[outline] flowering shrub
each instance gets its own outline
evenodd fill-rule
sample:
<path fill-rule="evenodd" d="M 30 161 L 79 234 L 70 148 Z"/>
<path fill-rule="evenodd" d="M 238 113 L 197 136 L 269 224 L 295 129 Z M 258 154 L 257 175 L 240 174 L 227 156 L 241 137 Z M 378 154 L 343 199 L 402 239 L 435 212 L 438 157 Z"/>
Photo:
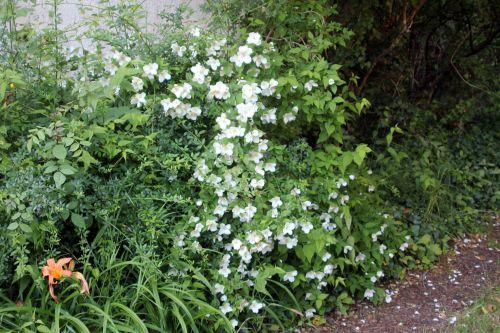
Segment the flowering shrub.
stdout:
<path fill-rule="evenodd" d="M 9 245 L 8 253 L 16 259 L 14 280 L 25 286 L 33 278 L 29 294 L 35 294 L 41 307 L 46 306 L 46 285 L 37 268 L 50 257 L 78 256 L 88 283 L 86 299 L 51 282 L 50 287 L 72 314 L 79 314 L 91 330 L 101 330 L 108 320 L 115 329 L 130 323 L 129 331 L 172 331 L 203 328 L 207 331 L 246 329 L 259 331 L 311 320 L 319 323 L 324 312 L 336 308 L 342 311 L 358 297 L 375 302 L 390 302 L 393 292 L 380 287 L 382 278 L 403 276 L 406 267 L 414 267 L 421 257 L 433 260 L 442 250 L 428 234 L 414 240 L 410 228 L 388 214 L 378 193 L 379 181 L 364 162 L 371 149 L 365 144 L 345 143 L 345 128 L 351 119 L 365 109 L 369 102 L 354 95 L 339 71 L 341 66 L 324 60 L 321 47 L 310 50 L 303 46 L 281 53 L 258 32 L 243 33 L 232 40 L 195 27 L 178 35 L 163 37 L 143 47 L 143 34 L 127 40 L 128 46 L 96 40 L 82 48 L 70 48 L 61 53 L 59 62 L 50 61 L 31 67 L 22 84 L 44 88 L 34 103 L 48 109 L 34 113 L 33 120 L 18 126 L 26 130 L 8 151 L 0 200 L 4 216 L 0 224 Z M 7 106 L 14 112 L 26 94 L 39 94 L 10 88 Z M 22 286 L 8 295 L 23 300 L 26 294 Z M 9 277 L 13 270 L 1 256 L 0 267 Z M 55 74 L 49 70 L 56 64 L 58 68 Z M 105 317 L 105 324 L 95 318 Z"/>

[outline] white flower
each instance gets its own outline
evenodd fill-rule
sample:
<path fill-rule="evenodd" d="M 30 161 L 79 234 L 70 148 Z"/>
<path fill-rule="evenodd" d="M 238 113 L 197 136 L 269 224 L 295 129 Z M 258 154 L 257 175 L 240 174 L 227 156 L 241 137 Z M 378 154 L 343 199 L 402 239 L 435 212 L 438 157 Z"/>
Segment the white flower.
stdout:
<path fill-rule="evenodd" d="M 329 264 L 325 266 L 324 269 L 324 274 L 331 274 L 333 272 L 334 266 L 330 264 Z"/>
<path fill-rule="evenodd" d="M 294 271 L 286 272 L 283 277 L 283 281 L 295 282 L 295 277 L 296 277 L 298 273 L 295 269 Z"/>
<path fill-rule="evenodd" d="M 178 56 L 181 57 L 183 56 L 185 51 L 186 51 L 186 47 L 184 46 L 179 46 L 177 42 L 173 42 L 175 43 L 172 43 L 171 48 L 172 52 Z"/>
<path fill-rule="evenodd" d="M 264 304 L 255 300 L 253 300 L 250 305 L 249 308 L 253 313 L 258 313 L 264 306 Z"/>
<path fill-rule="evenodd" d="M 236 106 L 237 112 L 238 110 L 238 115 L 237 119 L 242 122 L 246 123 L 249 118 L 250 120 L 257 111 L 257 105 L 248 103 L 241 103 Z"/>
<path fill-rule="evenodd" d="M 130 57 L 125 55 L 125 54 L 119 52 L 115 52 L 113 56 L 114 59 L 118 61 L 119 65 L 119 66 L 123 66 L 127 64 L 131 61 L 131 59 Z"/>
<path fill-rule="evenodd" d="M 328 252 L 326 252 L 322 257 L 322 261 L 324 262 L 328 261 L 331 257 L 331 254 Z"/>
<path fill-rule="evenodd" d="M 379 250 L 382 255 L 387 248 L 387 246 L 383 244 L 381 244 Z"/>
<path fill-rule="evenodd" d="M 190 71 L 194 74 L 193 78 L 193 81 L 199 83 L 199 84 L 203 84 L 205 79 L 205 76 L 208 75 L 209 70 L 204 67 L 199 63 L 198 62 L 195 66 L 191 67 Z"/>
<path fill-rule="evenodd" d="M 278 81 L 274 79 L 269 80 L 271 81 L 262 81 L 260 86 L 262 95 L 265 96 L 270 96 L 276 92 L 276 89 L 278 85 Z"/>
<path fill-rule="evenodd" d="M 145 98 L 146 94 L 144 93 L 136 93 L 131 99 L 131 104 L 137 106 L 135 107 L 140 107 L 147 103 L 146 102 Z"/>
<path fill-rule="evenodd" d="M 213 145 L 215 152 L 217 155 L 221 155 L 225 156 L 230 157 L 233 155 L 234 144 L 230 142 L 225 144 L 220 144 L 219 142 L 215 142 Z"/>
<path fill-rule="evenodd" d="M 263 134 L 263 133 L 258 130 L 252 130 L 245 135 L 245 143 L 259 143 L 260 141 L 260 139 Z M 244 130 L 243 128 L 243 132 L 244 134 Z"/>
<path fill-rule="evenodd" d="M 305 222 L 307 223 L 303 223 L 301 226 L 302 231 L 306 234 L 308 234 L 313 228 L 313 224 L 309 222 Z"/>
<path fill-rule="evenodd" d="M 291 190 L 290 194 L 294 196 L 297 196 L 301 194 L 301 190 L 297 188 L 295 188 Z"/>
<path fill-rule="evenodd" d="M 295 120 L 296 118 L 296 116 L 292 113 L 285 113 L 283 116 L 283 120 L 284 124 L 286 124 L 290 122 Z"/>
<path fill-rule="evenodd" d="M 222 113 L 218 118 L 217 116 L 216 121 L 220 128 L 224 130 L 225 129 L 230 125 L 230 121 L 227 117 L 225 113 Z"/>
<path fill-rule="evenodd" d="M 353 174 L 349 175 L 349 179 L 352 180 L 356 179 L 355 178 L 355 175 L 351 175 Z"/>
<path fill-rule="evenodd" d="M 264 166 L 264 170 L 268 172 L 275 172 L 276 170 L 276 163 L 266 163 Z"/>
<path fill-rule="evenodd" d="M 225 277 L 227 278 L 231 272 L 231 270 L 227 267 L 221 267 L 218 271 L 220 275 Z"/>
<path fill-rule="evenodd" d="M 259 87 L 256 83 L 251 83 L 253 84 L 246 84 L 242 86 L 242 96 L 246 103 L 256 103 L 258 99 L 258 94 L 262 93 L 261 92 L 261 89 Z"/>
<path fill-rule="evenodd" d="M 229 88 L 227 85 L 222 82 L 218 81 L 215 85 L 210 85 L 208 96 L 209 99 L 213 98 L 226 100 L 230 97 L 230 93 Z"/>
<path fill-rule="evenodd" d="M 273 109 L 269 109 L 269 111 L 261 116 L 260 118 L 262 122 L 262 123 L 267 124 L 269 123 L 276 124 L 277 119 L 276 116 L 276 108 L 271 108 Z"/>
<path fill-rule="evenodd" d="M 306 309 L 305 314 L 306 318 L 312 318 L 316 312 L 316 310 L 312 308 L 307 310 Z"/>
<path fill-rule="evenodd" d="M 143 67 L 144 74 L 151 80 L 153 79 L 156 74 L 157 76 L 158 64 L 154 63 L 151 63 L 144 66 Z"/>
<path fill-rule="evenodd" d="M 376 276 L 372 276 L 370 279 L 371 282 L 374 283 L 377 281 L 377 277 Z"/>
<path fill-rule="evenodd" d="M 190 34 L 194 37 L 199 37 L 200 35 L 200 31 L 199 27 L 194 27 L 190 30 Z"/>
<path fill-rule="evenodd" d="M 221 223 L 219 227 L 219 235 L 230 235 L 231 233 L 231 225 L 223 224 Z"/>
<path fill-rule="evenodd" d="M 374 295 L 375 294 L 375 290 L 371 289 L 366 289 L 364 293 L 364 297 L 368 299 L 371 299 Z"/>
<path fill-rule="evenodd" d="M 273 197 L 273 198 L 268 201 L 271 203 L 271 204 L 273 208 L 277 208 L 281 206 L 282 206 L 283 202 L 281 201 L 280 197 Z"/>
<path fill-rule="evenodd" d="M 231 319 L 230 322 L 233 328 L 236 328 L 238 325 L 238 321 L 235 319 Z"/>
<path fill-rule="evenodd" d="M 345 246 L 343 250 L 344 254 L 345 254 L 353 250 L 353 247 L 349 245 Z"/>
<path fill-rule="evenodd" d="M 403 243 L 400 247 L 400 249 L 403 253 L 409 246 L 409 244 L 407 242 Z"/>
<path fill-rule="evenodd" d="M 201 108 L 197 107 L 190 107 L 186 114 L 186 118 L 192 120 L 196 120 L 201 114 Z"/>
<path fill-rule="evenodd" d="M 318 87 L 318 84 L 313 80 L 309 80 L 311 81 L 306 82 L 304 86 L 307 91 L 311 91 L 314 87 Z"/>
<path fill-rule="evenodd" d="M 190 84 L 186 83 L 182 84 L 184 85 L 175 84 L 172 88 L 171 90 L 174 95 L 178 98 L 191 98 L 191 93 L 192 87 Z"/>
<path fill-rule="evenodd" d="M 264 68 L 268 68 L 270 67 L 267 58 L 261 55 L 257 55 L 253 57 L 253 60 L 257 67 L 259 67 L 263 66 Z"/>
<path fill-rule="evenodd" d="M 298 245 L 298 239 L 296 238 L 284 237 L 280 240 L 279 244 L 284 245 L 289 249 L 291 249 Z"/>
<path fill-rule="evenodd" d="M 366 258 L 365 254 L 361 253 L 360 253 L 355 257 L 355 261 L 357 262 L 364 261 Z"/>
<path fill-rule="evenodd" d="M 262 189 L 265 185 L 265 180 L 263 179 L 258 179 L 260 180 L 254 179 L 252 179 L 250 183 L 250 186 L 254 188 Z"/>
<path fill-rule="evenodd" d="M 236 250 L 239 250 L 241 248 L 242 244 L 243 244 L 241 240 L 237 239 L 233 239 L 233 241 L 231 243 L 232 247 Z"/>
<path fill-rule="evenodd" d="M 257 244 L 261 242 L 262 238 L 262 236 L 258 234 L 258 233 L 254 231 L 249 234 L 248 233 L 247 240 L 248 242 L 253 245 L 253 244 Z"/>
<path fill-rule="evenodd" d="M 245 45 L 239 47 L 237 54 L 231 57 L 230 60 L 232 62 L 238 67 L 240 67 L 244 64 L 250 64 L 252 60 L 251 55 L 253 51 L 252 49 Z"/>
<path fill-rule="evenodd" d="M 230 304 L 226 302 L 227 303 L 225 303 L 221 306 L 219 308 L 220 310 L 224 315 L 232 311 L 233 311 L 233 309 Z"/>
<path fill-rule="evenodd" d="M 209 67 L 210 66 L 213 71 L 217 70 L 217 68 L 221 65 L 219 60 L 212 57 L 209 57 L 209 58 L 206 63 Z"/>
<path fill-rule="evenodd" d="M 259 33 L 251 32 L 248 37 L 247 40 L 247 44 L 261 45 L 261 36 Z"/>
<path fill-rule="evenodd" d="M 333 79 L 329 79 L 328 82 L 329 85 L 331 85 L 335 84 L 335 80 Z"/>
<path fill-rule="evenodd" d="M 296 226 L 296 224 L 292 222 L 288 222 L 284 224 L 283 231 L 282 230 L 283 235 L 285 235 L 290 234 L 288 235 L 293 235 L 293 231 L 295 230 Z"/>
<path fill-rule="evenodd" d="M 243 137 L 245 134 L 245 127 L 233 126 L 228 128 L 223 131 L 223 136 L 227 138 Z"/>
<path fill-rule="evenodd" d="M 133 76 L 131 82 L 132 88 L 133 86 L 134 91 L 138 92 L 143 89 L 144 84 L 143 80 L 138 77 Z"/>
<path fill-rule="evenodd" d="M 165 70 L 161 71 L 158 77 L 159 82 L 161 83 L 167 80 L 167 81 L 171 79 L 171 75 L 168 70 Z"/>

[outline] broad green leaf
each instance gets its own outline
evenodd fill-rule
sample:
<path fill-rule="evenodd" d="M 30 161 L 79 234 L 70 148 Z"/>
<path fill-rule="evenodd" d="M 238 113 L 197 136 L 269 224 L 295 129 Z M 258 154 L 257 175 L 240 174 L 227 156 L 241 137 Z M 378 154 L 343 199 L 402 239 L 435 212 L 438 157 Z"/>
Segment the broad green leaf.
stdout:
<path fill-rule="evenodd" d="M 75 226 L 76 226 L 83 229 L 86 228 L 85 220 L 84 219 L 81 215 L 74 213 L 72 213 L 71 216 L 71 220 Z"/>
<path fill-rule="evenodd" d="M 59 171 L 55 173 L 54 172 L 53 178 L 55 182 L 57 188 L 59 188 L 66 180 L 66 176 L 60 172 Z"/>
<path fill-rule="evenodd" d="M 66 158 L 67 154 L 66 147 L 65 149 L 64 145 L 58 144 L 53 147 L 52 152 L 54 156 L 55 157 L 60 160 L 62 160 Z"/>

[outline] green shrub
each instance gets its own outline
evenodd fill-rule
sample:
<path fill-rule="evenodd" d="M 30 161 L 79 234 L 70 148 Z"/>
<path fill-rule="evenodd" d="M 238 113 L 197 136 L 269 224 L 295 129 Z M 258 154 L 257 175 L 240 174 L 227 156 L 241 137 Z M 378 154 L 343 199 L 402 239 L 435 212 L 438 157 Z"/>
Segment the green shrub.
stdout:
<path fill-rule="evenodd" d="M 379 287 L 383 277 L 403 277 L 405 269 L 432 262 L 443 250 L 432 228 L 417 231 L 393 210 L 387 189 L 399 190 L 384 176 L 399 167 L 382 154 L 370 170 L 366 159 L 373 150 L 348 133 L 348 128 L 370 103 L 351 92 L 356 78 L 344 78 L 340 65 L 326 61 L 324 53 L 330 46 L 345 45 L 351 33 L 335 21 L 316 21 L 308 15 L 299 28 L 293 25 L 278 31 L 283 37 L 291 29 L 294 35 L 306 28 L 308 42 L 283 46 L 268 43 L 260 34 L 243 30 L 230 39 L 192 26 L 182 30 L 176 21 L 167 22 L 174 29 L 154 37 L 141 33 L 141 28 L 130 20 L 139 7 L 118 7 L 119 23 L 114 34 L 97 28 L 86 33 L 91 42 L 82 48 L 63 50 L 64 35 L 57 29 L 43 32 L 45 47 L 32 40 L 28 49 L 44 61 L 21 61 L 30 51 L 9 60 L 17 66 L 15 73 L 4 71 L 2 83 L 10 94 L 3 106 L 16 113 L 29 107 L 26 117 L 16 118 L 5 130 L 0 197 L 5 254 L 0 257 L 1 287 L 0 327 L 8 330 L 71 331 L 184 331 L 283 330 L 297 323 L 320 322 L 324 313 L 334 307 L 343 311 L 359 297 L 376 302 L 391 301 L 392 291 Z M 53 304 L 40 271 L 46 258 L 73 257 L 90 284 L 90 296 L 80 296 L 76 283 L 55 285 L 61 304 Z M 418 178 L 420 188 L 440 188 L 426 163 L 433 150 L 416 163 L 408 162 Z M 107 8 L 101 15 L 115 13 L 115 8 Z M 22 89 L 9 85 L 18 81 Z"/>

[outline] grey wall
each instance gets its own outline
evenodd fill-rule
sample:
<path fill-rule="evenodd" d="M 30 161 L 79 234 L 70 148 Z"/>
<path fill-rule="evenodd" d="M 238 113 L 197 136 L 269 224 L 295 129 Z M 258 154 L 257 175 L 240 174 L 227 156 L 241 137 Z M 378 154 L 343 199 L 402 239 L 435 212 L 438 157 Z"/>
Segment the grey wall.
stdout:
<path fill-rule="evenodd" d="M 147 26 L 150 32 L 155 23 L 158 23 L 159 19 L 158 14 L 165 9 L 172 11 L 181 4 L 187 4 L 195 11 L 190 19 L 203 25 L 205 15 L 201 13 L 200 6 L 204 0 L 143 0 L 142 4 L 147 14 Z M 91 11 L 99 10 L 97 9 L 103 6 L 99 0 L 63 0 L 59 8 L 62 20 L 61 24 L 61 28 L 65 28 L 77 26 L 80 21 L 84 18 L 79 9 L 83 7 L 89 10 L 88 16 Z M 20 20 L 20 24 L 27 21 L 36 26 L 41 27 L 45 26 L 53 20 L 49 16 L 49 12 L 52 8 L 51 0 L 36 0 L 34 10 L 25 18 Z M 120 0 L 111 0 L 110 3 L 118 3 Z M 32 5 L 27 6 L 32 8 Z"/>

